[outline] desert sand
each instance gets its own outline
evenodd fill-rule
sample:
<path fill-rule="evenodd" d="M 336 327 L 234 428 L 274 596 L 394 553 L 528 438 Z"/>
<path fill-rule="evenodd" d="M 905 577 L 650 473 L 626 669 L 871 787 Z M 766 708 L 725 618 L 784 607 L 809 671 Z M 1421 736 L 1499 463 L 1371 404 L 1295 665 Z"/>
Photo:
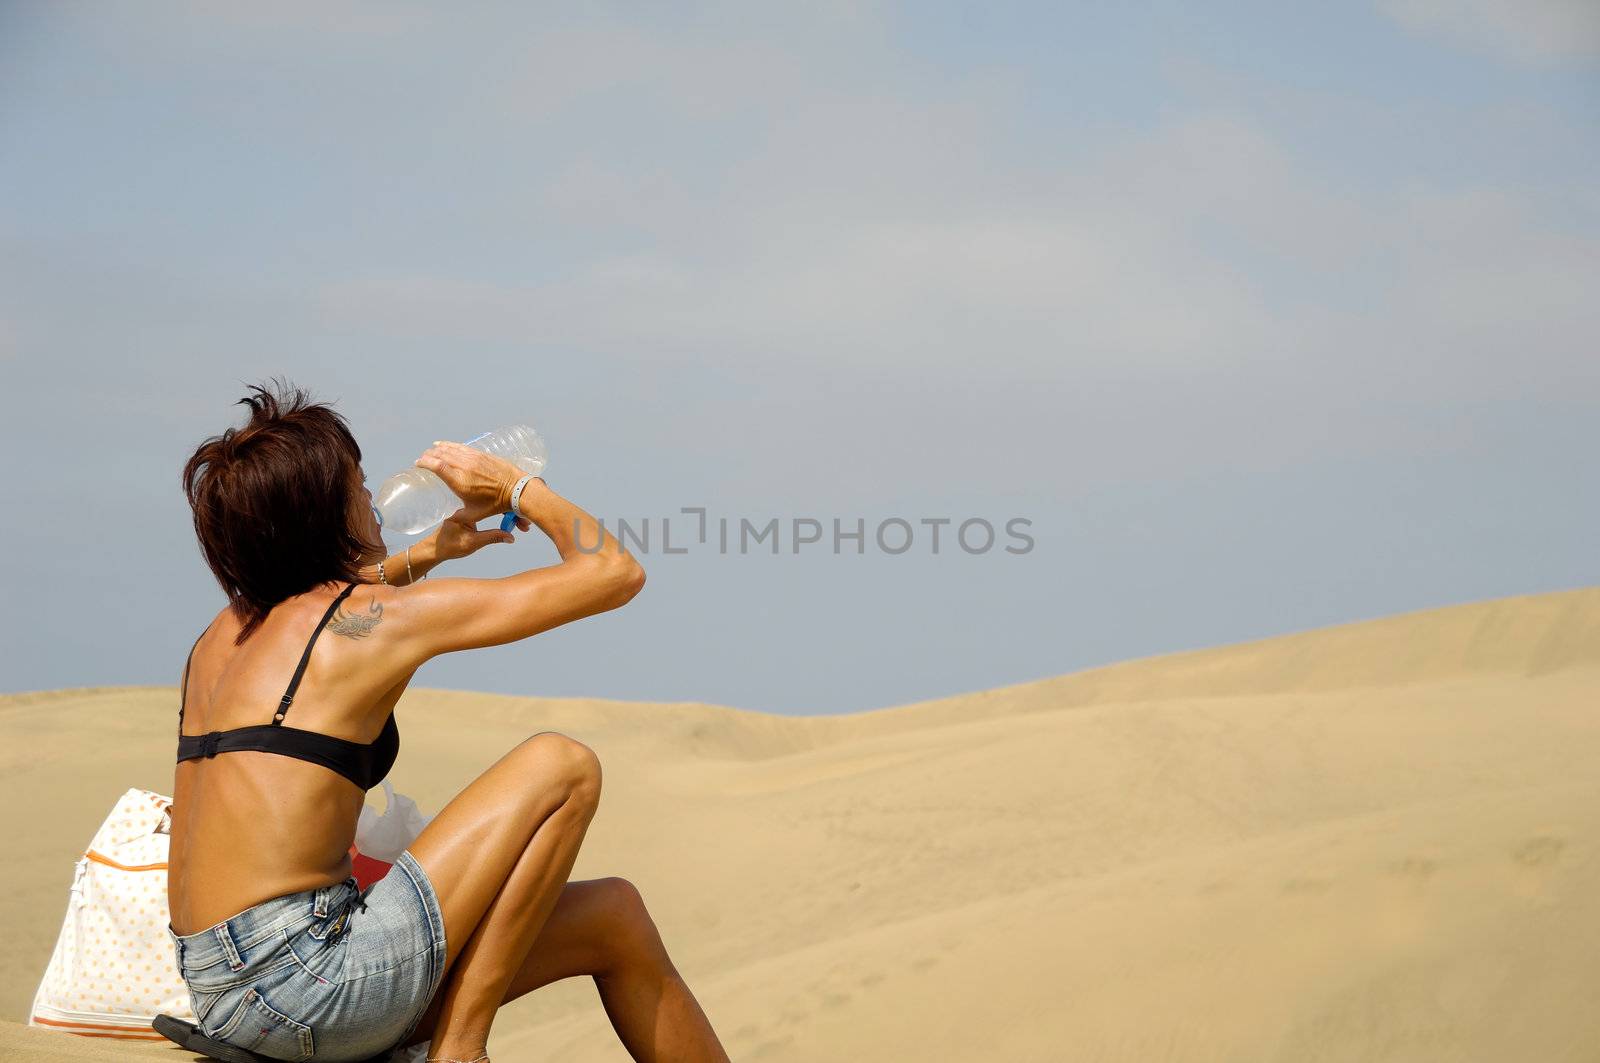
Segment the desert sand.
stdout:
<path fill-rule="evenodd" d="M 737 1061 L 794 1061 L 1541 1061 L 1600 1061 L 1600 587 L 1461 605 L 1104 667 L 1017 686 L 845 716 L 787 718 L 704 704 L 646 704 L 411 689 L 398 707 L 404 747 L 392 781 L 430 812 L 512 744 L 538 730 L 559 730 L 592 745 L 604 762 L 605 794 L 572 877 L 626 876 L 641 888 L 670 950 Z M 131 785 L 170 793 L 177 689 L 124 686 L 0 696 L 0 792 L 8 845 L 0 1019 L 22 1022 L 58 931 L 74 860 L 118 795 Z M 588 979 L 567 980 L 504 1009 L 490 1044 L 496 1060 L 626 1061 Z M 0 1057 L 17 1060 L 194 1058 L 173 1048 L 113 1045 L 8 1025 L 0 1030 Z"/>

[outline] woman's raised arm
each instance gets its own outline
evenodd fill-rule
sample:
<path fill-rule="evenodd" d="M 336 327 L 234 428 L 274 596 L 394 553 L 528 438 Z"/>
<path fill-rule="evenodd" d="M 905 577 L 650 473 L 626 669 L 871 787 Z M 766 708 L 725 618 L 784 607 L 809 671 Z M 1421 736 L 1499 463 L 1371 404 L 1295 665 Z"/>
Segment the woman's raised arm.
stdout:
<path fill-rule="evenodd" d="M 411 668 L 441 653 L 515 642 L 572 621 L 620 607 L 635 596 L 646 581 L 643 567 L 593 516 L 553 491 L 537 476 L 527 483 L 518 502 L 519 514 L 546 533 L 561 556 L 561 562 L 498 579 L 435 578 L 405 589 L 390 605 L 386 616 Z M 465 503 L 458 514 L 471 521 L 506 510 L 511 489 L 521 472 L 505 461 L 458 444 L 438 444 L 416 462 L 440 475 Z"/>

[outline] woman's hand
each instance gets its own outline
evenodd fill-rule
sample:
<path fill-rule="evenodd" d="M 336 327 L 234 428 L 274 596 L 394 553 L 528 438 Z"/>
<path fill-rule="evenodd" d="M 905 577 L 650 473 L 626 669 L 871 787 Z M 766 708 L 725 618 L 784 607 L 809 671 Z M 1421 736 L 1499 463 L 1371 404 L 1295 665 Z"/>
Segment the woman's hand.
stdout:
<path fill-rule="evenodd" d="M 503 459 L 457 442 L 437 441 L 413 463 L 434 473 L 463 501 L 462 507 L 446 519 L 446 523 L 454 522 L 473 534 L 478 520 L 503 513 L 509 508 L 511 490 L 524 473 L 518 467 Z M 518 513 L 516 526 L 527 531 L 529 523 Z M 455 534 L 441 524 L 441 537 Z M 491 538 L 477 543 L 472 549 L 498 539 Z"/>
<path fill-rule="evenodd" d="M 492 543 L 508 543 L 516 541 L 511 531 L 502 531 L 497 527 L 477 531 L 473 522 L 460 519 L 456 514 L 444 520 L 434 534 L 434 554 L 438 561 L 452 560 L 467 556 Z M 531 526 L 525 517 L 517 516 L 516 525 L 519 530 L 526 530 Z"/>

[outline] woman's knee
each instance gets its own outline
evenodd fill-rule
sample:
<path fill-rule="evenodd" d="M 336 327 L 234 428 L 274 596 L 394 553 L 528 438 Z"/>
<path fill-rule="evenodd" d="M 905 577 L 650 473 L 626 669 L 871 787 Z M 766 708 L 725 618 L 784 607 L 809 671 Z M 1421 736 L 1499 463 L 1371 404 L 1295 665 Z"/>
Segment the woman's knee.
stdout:
<path fill-rule="evenodd" d="M 610 877 L 596 881 L 606 938 L 625 962 L 645 962 L 655 966 L 669 964 L 659 932 L 637 887 L 624 877 Z"/>
<path fill-rule="evenodd" d="M 547 779 L 553 774 L 558 781 L 569 788 L 572 798 L 593 802 L 598 800 L 602 776 L 599 758 L 592 748 L 581 742 L 558 732 L 548 731 L 536 734 L 523 742 L 518 751 L 532 762 L 531 767 Z"/>

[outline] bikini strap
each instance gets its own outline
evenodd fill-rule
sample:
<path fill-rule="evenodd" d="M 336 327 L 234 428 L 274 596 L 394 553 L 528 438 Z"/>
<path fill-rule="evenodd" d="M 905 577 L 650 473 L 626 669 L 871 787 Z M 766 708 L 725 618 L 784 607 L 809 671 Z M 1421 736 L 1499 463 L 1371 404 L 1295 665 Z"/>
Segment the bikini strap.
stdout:
<path fill-rule="evenodd" d="M 291 704 L 308 663 L 314 645 L 322 629 L 342 602 L 354 589 L 357 584 L 352 582 L 332 602 L 310 637 L 289 686 L 281 699 L 279 708 L 272 721 L 272 726 L 280 726 Z"/>
<path fill-rule="evenodd" d="M 180 689 L 180 710 L 178 718 L 178 730 L 181 737 L 186 701 L 186 694 L 187 680 L 194 650 L 205 633 L 204 630 L 192 646 L 185 664 Z"/>

